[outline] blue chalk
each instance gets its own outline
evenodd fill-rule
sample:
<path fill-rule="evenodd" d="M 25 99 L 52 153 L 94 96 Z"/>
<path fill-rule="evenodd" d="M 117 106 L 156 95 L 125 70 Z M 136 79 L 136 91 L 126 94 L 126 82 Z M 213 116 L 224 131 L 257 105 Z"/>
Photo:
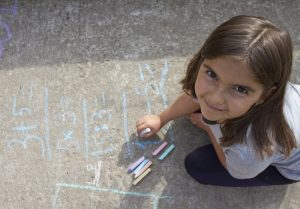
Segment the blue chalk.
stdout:
<path fill-rule="evenodd" d="M 162 154 L 159 158 L 159 160 L 163 160 L 175 147 L 174 143 L 173 145 L 172 143 Z"/>
<path fill-rule="evenodd" d="M 145 159 L 133 172 L 133 174 L 137 175 L 136 174 L 149 162 L 149 159 Z"/>

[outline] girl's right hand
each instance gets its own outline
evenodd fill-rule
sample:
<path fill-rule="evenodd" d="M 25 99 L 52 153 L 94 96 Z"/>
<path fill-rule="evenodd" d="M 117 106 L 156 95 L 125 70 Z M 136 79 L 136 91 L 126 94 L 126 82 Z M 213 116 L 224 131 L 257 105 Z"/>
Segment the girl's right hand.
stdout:
<path fill-rule="evenodd" d="M 138 119 L 136 123 L 137 133 L 141 138 L 148 138 L 152 136 L 160 130 L 162 124 L 161 123 L 161 118 L 157 115 L 147 115 Z M 142 135 L 144 136 L 140 136 L 141 131 L 147 128 L 150 128 L 151 131 L 145 134 Z"/>

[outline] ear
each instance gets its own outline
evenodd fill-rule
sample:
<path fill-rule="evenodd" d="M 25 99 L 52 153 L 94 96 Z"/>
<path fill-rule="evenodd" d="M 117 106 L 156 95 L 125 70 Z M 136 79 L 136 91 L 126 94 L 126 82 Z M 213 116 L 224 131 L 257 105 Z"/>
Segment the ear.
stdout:
<path fill-rule="evenodd" d="M 271 97 L 276 88 L 276 86 L 274 86 L 268 90 L 265 90 L 265 91 L 258 100 L 255 104 L 255 106 L 261 104 L 265 101 Z"/>

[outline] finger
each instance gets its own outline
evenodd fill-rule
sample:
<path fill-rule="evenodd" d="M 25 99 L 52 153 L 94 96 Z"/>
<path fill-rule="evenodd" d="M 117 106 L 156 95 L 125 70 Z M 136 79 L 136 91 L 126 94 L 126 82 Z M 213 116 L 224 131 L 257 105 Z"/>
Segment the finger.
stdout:
<path fill-rule="evenodd" d="M 143 129 L 147 128 L 145 124 L 141 124 L 136 127 L 137 131 L 137 133 L 140 133 Z"/>
<path fill-rule="evenodd" d="M 143 126 L 143 124 L 137 124 L 136 127 L 137 130 L 141 130 Z"/>
<path fill-rule="evenodd" d="M 152 130 L 151 132 L 149 132 L 143 135 L 141 138 L 150 138 L 153 134 Z"/>
<path fill-rule="evenodd" d="M 143 118 L 142 118 L 140 119 L 136 122 L 136 127 L 144 125 L 144 124 L 148 121 Z"/>
<path fill-rule="evenodd" d="M 193 114 L 191 117 L 191 121 L 192 120 L 199 122 L 197 121 L 201 122 L 200 121 L 202 122 L 202 115 L 198 113 L 197 114 Z"/>
<path fill-rule="evenodd" d="M 188 118 L 192 121 L 193 119 L 193 121 L 197 119 L 198 118 L 194 116 L 196 115 L 192 115 Z"/>
<path fill-rule="evenodd" d="M 138 126 L 144 123 L 144 121 L 140 119 L 136 121 L 136 126 Z"/>
<path fill-rule="evenodd" d="M 192 119 L 192 115 L 190 114 L 191 115 L 186 115 L 187 120 L 188 119 Z"/>

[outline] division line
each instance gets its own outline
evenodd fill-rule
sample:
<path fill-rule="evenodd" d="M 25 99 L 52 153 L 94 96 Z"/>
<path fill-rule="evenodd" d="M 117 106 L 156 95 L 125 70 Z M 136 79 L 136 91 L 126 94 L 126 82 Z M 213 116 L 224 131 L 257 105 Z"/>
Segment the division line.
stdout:
<path fill-rule="evenodd" d="M 131 148 L 129 142 L 128 125 L 127 113 L 126 104 L 127 104 L 126 97 L 126 92 L 124 91 L 123 93 L 122 104 L 123 120 L 124 134 L 127 148 L 128 152 L 130 155 L 131 157 L 132 155 L 132 153 Z"/>
<path fill-rule="evenodd" d="M 163 101 L 164 107 L 167 107 L 168 106 L 168 102 L 167 95 L 166 97 L 164 90 L 165 92 L 165 83 L 167 79 L 169 68 L 167 60 L 165 60 L 164 67 L 161 74 L 161 78 L 159 84 L 159 88 Z"/>
<path fill-rule="evenodd" d="M 71 184 L 61 183 L 57 183 L 56 185 L 56 189 L 54 197 L 53 205 L 53 209 L 57 209 L 56 204 L 61 188 L 78 189 L 83 190 L 87 190 L 99 192 L 107 192 L 120 195 L 128 196 L 145 197 L 152 198 L 153 200 L 153 205 L 152 209 L 157 209 L 158 205 L 158 201 L 161 199 L 173 199 L 169 196 L 159 196 L 155 194 L 151 193 L 134 192 L 124 191 L 123 191 L 116 189 L 102 188 L 94 186 L 88 185 Z"/>
<path fill-rule="evenodd" d="M 84 126 L 85 142 L 85 157 L 87 161 L 88 159 L 88 155 L 89 147 L 88 136 L 89 132 L 88 127 L 87 110 L 87 103 L 85 99 L 83 101 L 83 110 L 84 122 Z"/>
<path fill-rule="evenodd" d="M 50 137 L 49 120 L 49 114 L 48 110 L 49 112 L 48 103 L 49 105 L 48 98 L 48 88 L 45 88 L 44 94 L 45 100 L 45 140 L 47 148 L 48 158 L 50 160 L 52 159 L 52 155 L 50 143 Z"/>

